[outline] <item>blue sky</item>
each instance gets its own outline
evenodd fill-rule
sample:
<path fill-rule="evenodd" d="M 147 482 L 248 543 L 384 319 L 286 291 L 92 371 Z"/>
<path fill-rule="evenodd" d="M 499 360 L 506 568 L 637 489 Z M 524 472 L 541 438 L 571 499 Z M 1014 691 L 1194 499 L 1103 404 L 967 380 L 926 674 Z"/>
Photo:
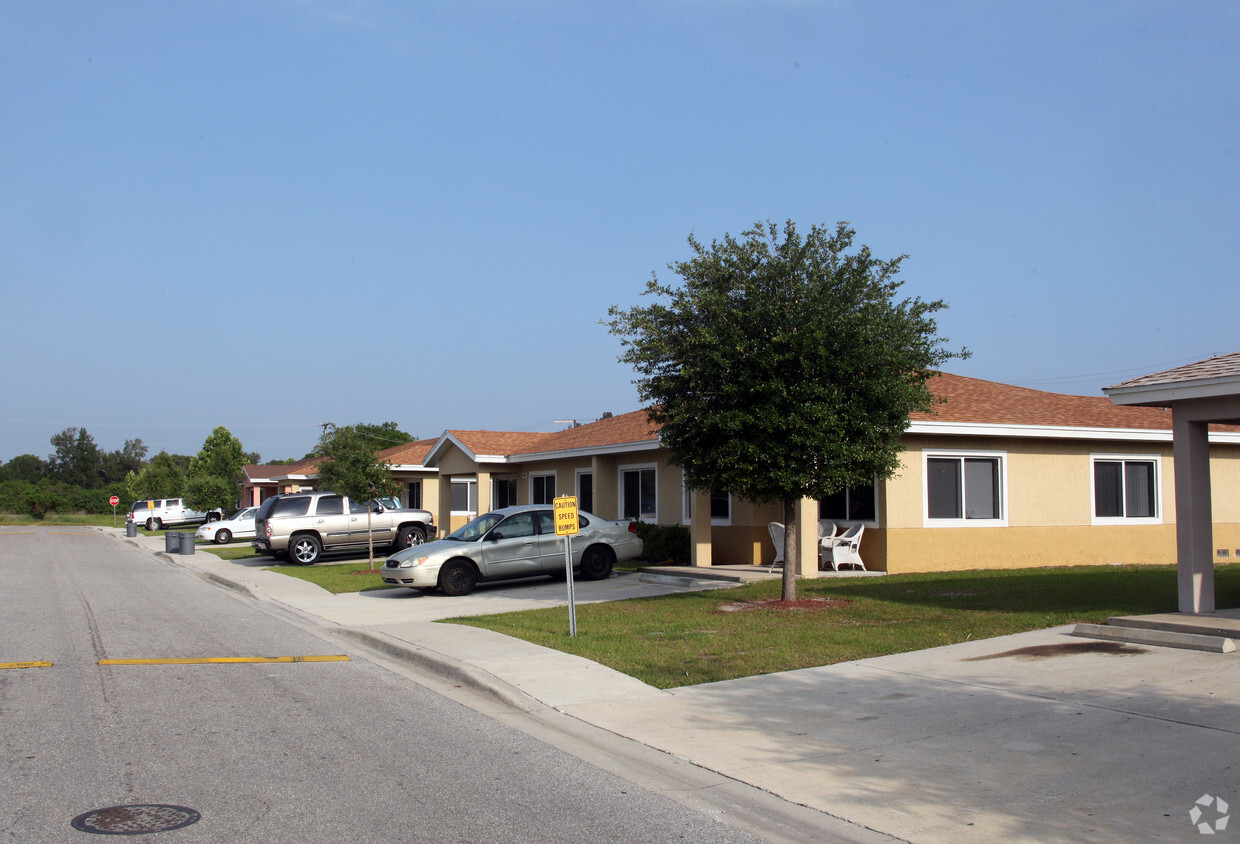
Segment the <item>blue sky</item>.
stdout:
<path fill-rule="evenodd" d="M 658 2 L 289 0 L 242 2 L 10 2 L 0 4 L 0 253 L 4 330 L 0 339 L 0 459 L 52 453 L 49 437 L 68 426 L 85 427 L 106 451 L 138 436 L 154 451 L 195 454 L 214 426 L 224 425 L 266 460 L 304 455 L 324 423 L 393 422 L 422 438 L 453 428 L 544 430 L 638 408 L 632 372 L 616 361 L 621 346 L 599 323 L 611 304 L 635 305 L 652 271 L 673 282 L 667 263 L 688 257 L 687 235 L 708 241 L 763 220 L 850 224 L 880 258 L 906 254 L 904 293 L 949 302 L 940 332 L 973 352 L 953 373 L 1083 395 L 1133 376 L 1239 349 L 1236 235 L 1240 189 L 1240 6 L 1232 2 L 816 2 L 812 0 L 662 0 Z"/>

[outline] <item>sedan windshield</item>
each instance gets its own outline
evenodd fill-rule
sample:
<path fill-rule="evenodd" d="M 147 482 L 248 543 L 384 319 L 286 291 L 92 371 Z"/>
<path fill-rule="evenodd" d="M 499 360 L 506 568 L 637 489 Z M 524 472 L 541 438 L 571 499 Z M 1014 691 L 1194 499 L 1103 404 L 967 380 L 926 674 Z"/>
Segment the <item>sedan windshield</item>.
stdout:
<path fill-rule="evenodd" d="M 472 520 L 462 527 L 450 534 L 445 539 L 466 542 L 479 541 L 483 536 L 502 520 L 502 516 L 496 513 L 488 513 Z"/>

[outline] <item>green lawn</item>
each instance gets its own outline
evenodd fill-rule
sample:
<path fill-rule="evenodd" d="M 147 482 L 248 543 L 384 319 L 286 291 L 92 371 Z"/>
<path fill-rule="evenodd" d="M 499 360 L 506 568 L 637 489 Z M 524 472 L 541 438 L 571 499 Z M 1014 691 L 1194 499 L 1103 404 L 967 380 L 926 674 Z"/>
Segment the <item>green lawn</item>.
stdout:
<path fill-rule="evenodd" d="M 316 584 L 333 593 L 355 592 L 378 589 L 397 588 L 383 583 L 379 571 L 382 561 L 377 561 L 375 570 L 371 571 L 365 559 L 343 563 L 310 566 L 288 565 L 274 565 L 270 567 L 271 571 L 302 579 Z"/>
<path fill-rule="evenodd" d="M 798 598 L 822 599 L 820 609 L 776 609 L 752 603 L 779 599 L 780 584 L 774 581 L 740 587 L 577 607 L 577 638 L 569 637 L 567 607 L 449 620 L 495 631 L 594 660 L 663 689 L 898 653 L 1078 622 L 1104 622 L 1109 616 L 1173 611 L 1177 610 L 1175 567 L 1096 567 L 979 571 L 866 578 L 799 580 Z M 1240 606 L 1240 566 L 1216 566 L 1216 596 L 1219 606 Z"/>

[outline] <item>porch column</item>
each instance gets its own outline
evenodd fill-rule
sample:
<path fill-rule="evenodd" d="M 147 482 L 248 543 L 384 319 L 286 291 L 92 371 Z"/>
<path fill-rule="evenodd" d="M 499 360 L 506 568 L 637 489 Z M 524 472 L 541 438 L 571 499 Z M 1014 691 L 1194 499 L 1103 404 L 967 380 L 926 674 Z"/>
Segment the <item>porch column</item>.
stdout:
<path fill-rule="evenodd" d="M 476 475 L 477 491 L 478 498 L 476 514 L 481 515 L 490 511 L 493 505 L 491 485 L 491 473 L 479 467 Z"/>
<path fill-rule="evenodd" d="M 452 476 L 441 474 L 439 478 L 440 487 L 437 506 L 435 510 L 438 530 L 441 537 L 451 533 L 453 529 L 451 525 L 451 482 Z"/>
<path fill-rule="evenodd" d="M 800 550 L 799 568 L 798 575 L 805 578 L 819 578 L 819 546 L 817 532 L 818 502 L 811 498 L 803 498 L 795 504 L 795 508 L 798 530 L 798 546 Z"/>
<path fill-rule="evenodd" d="M 591 469 L 593 477 L 594 513 L 603 518 L 622 518 L 623 514 L 619 512 L 617 471 L 615 457 L 595 455 L 591 460 Z"/>
<path fill-rule="evenodd" d="M 691 494 L 691 522 L 690 529 L 691 551 L 691 565 L 696 566 L 708 567 L 712 565 L 712 546 L 710 496 L 694 490 Z"/>
<path fill-rule="evenodd" d="M 1174 487 L 1176 498 L 1176 520 L 1179 611 L 1186 613 L 1209 613 L 1215 611 L 1213 545 L 1208 432 L 1208 424 L 1203 421 L 1195 421 L 1176 410 L 1173 414 Z"/>

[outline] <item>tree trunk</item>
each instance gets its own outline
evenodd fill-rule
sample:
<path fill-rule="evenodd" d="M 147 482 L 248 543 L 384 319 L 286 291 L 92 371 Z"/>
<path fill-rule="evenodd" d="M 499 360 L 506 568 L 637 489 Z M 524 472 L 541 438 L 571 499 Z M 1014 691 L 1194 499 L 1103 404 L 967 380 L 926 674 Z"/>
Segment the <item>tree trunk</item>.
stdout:
<path fill-rule="evenodd" d="M 784 561 L 781 599 L 785 601 L 796 601 L 796 575 L 800 572 L 799 561 L 800 553 L 798 536 L 799 532 L 796 520 L 796 502 L 792 499 L 785 499 L 783 503 L 783 517 L 785 529 L 784 538 Z"/>
<path fill-rule="evenodd" d="M 373 539 L 372 524 L 372 511 L 371 502 L 367 501 L 367 517 L 368 539 L 369 567 L 372 572 L 374 569 Z"/>

